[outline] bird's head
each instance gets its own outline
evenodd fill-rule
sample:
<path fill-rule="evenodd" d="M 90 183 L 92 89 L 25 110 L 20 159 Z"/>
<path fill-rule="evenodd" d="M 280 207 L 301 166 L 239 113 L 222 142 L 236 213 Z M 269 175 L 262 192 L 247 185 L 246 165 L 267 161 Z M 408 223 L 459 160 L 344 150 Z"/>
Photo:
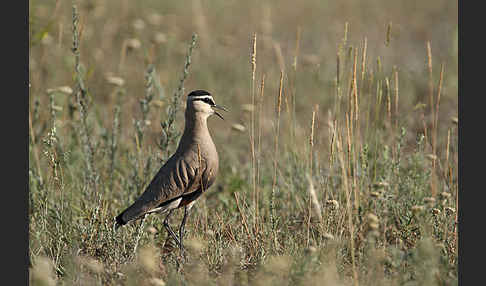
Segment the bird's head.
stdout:
<path fill-rule="evenodd" d="M 190 93 L 187 97 L 187 111 L 191 112 L 195 114 L 200 113 L 208 117 L 214 114 L 224 120 L 223 116 L 216 110 L 229 111 L 224 107 L 216 104 L 211 94 L 204 90 L 195 90 Z"/>

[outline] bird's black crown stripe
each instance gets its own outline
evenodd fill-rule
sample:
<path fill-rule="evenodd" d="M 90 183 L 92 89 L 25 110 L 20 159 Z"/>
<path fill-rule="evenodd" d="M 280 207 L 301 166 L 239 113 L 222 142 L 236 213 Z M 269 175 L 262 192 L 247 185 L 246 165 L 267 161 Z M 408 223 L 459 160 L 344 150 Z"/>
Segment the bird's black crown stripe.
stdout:
<path fill-rule="evenodd" d="M 188 96 L 189 97 L 194 96 L 198 96 L 211 95 L 208 91 L 202 90 L 195 90 L 191 92 Z"/>

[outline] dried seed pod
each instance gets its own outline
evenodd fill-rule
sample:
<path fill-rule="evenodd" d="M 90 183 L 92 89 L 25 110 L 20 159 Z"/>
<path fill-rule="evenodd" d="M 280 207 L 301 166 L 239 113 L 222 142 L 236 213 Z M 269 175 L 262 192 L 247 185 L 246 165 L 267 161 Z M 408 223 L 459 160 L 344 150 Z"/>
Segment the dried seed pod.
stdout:
<path fill-rule="evenodd" d="M 246 128 L 245 126 L 241 124 L 236 123 L 232 125 L 232 129 L 236 131 L 243 132 L 247 129 Z"/>
<path fill-rule="evenodd" d="M 125 82 L 123 78 L 115 76 L 110 75 L 106 75 L 105 78 L 105 79 L 108 83 L 119 87 L 123 86 Z"/>

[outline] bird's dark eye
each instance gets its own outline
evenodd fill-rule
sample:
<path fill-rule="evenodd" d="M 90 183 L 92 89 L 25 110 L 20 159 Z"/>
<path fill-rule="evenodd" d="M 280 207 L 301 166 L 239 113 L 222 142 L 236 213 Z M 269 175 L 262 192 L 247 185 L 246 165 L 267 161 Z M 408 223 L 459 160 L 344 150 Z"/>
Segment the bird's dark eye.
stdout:
<path fill-rule="evenodd" d="M 215 105 L 214 101 L 210 98 L 204 98 L 204 102 L 205 102 L 211 105 Z"/>

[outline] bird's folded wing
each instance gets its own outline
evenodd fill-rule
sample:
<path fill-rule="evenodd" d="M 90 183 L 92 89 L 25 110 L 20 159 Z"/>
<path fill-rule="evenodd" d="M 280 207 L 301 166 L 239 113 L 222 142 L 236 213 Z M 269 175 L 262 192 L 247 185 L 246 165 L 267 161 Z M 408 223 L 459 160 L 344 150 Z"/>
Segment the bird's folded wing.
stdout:
<path fill-rule="evenodd" d="M 197 190 L 200 186 L 202 174 L 201 168 L 198 168 L 199 164 L 195 164 L 194 156 L 185 156 L 176 158 L 171 157 L 163 167 L 159 171 L 148 186 L 142 195 L 128 208 L 121 214 L 121 218 L 126 222 L 135 219 L 168 202 L 170 202 L 184 194 L 187 194 Z"/>

